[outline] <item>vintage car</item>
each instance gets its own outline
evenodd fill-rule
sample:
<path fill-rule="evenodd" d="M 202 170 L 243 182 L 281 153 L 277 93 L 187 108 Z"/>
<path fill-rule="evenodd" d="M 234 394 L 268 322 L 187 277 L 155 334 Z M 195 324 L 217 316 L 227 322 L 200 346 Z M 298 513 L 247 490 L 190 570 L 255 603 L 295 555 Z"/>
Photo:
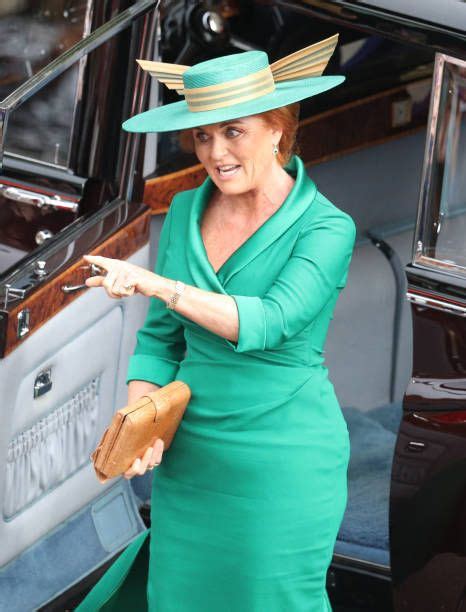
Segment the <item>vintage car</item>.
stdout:
<path fill-rule="evenodd" d="M 149 304 L 145 297 L 111 300 L 103 289 L 88 289 L 83 279 L 100 271 L 81 258 L 86 252 L 119 258 L 153 270 L 159 232 L 174 193 L 198 185 L 206 176 L 194 155 L 176 133 L 137 135 L 122 131 L 122 120 L 177 95 L 160 87 L 135 64 L 136 57 L 188 64 L 218 55 L 256 48 L 267 50 L 271 61 L 338 31 L 339 44 L 325 74 L 346 74 L 344 85 L 303 103 L 298 149 L 320 191 L 355 219 L 358 235 L 347 284 L 337 304 L 325 347 L 326 363 L 348 426 L 351 442 L 348 503 L 326 579 L 334 611 L 456 612 L 466 606 L 466 89 L 466 4 L 452 0 L 436 3 L 369 0 L 166 1 L 8 0 L 0 7 L 0 377 L 2 426 L 0 432 L 0 612 L 72 610 L 125 547 L 149 525 L 151 475 L 98 483 L 89 457 L 115 410 L 127 402 L 126 369 Z"/>

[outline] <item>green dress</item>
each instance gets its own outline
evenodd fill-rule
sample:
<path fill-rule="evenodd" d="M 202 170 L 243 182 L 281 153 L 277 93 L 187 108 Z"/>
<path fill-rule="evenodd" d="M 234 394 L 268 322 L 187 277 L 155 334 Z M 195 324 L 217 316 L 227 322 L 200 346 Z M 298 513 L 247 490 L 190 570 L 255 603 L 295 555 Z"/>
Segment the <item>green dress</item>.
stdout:
<path fill-rule="evenodd" d="M 209 262 L 200 231 L 200 217 L 216 185 L 208 177 L 200 187 L 176 194 L 163 223 L 155 272 L 164 276 L 234 298 L 239 312 L 239 339 L 235 343 L 211 332 L 152 298 L 144 326 L 138 331 L 136 348 L 130 360 L 127 380 L 144 380 L 163 385 L 178 379 L 188 383 L 193 395 L 170 448 L 164 453 L 161 465 L 153 471 L 151 527 L 131 542 L 76 610 L 147 610 L 157 612 L 323 612 L 332 610 L 325 587 L 327 571 L 347 501 L 347 472 L 350 450 L 348 429 L 324 361 L 324 344 L 335 304 L 346 283 L 356 235 L 354 219 L 321 195 L 298 156 L 294 156 L 286 168 L 296 181 L 284 203 L 228 259 L 216 273 Z"/>

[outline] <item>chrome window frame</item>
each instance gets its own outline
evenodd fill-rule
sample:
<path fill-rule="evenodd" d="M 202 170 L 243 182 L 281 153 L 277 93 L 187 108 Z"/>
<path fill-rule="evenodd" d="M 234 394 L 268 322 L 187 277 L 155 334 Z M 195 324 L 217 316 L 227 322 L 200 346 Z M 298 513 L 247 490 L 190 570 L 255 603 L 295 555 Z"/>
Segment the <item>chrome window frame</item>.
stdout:
<path fill-rule="evenodd" d="M 437 52 L 435 56 L 435 61 L 430 103 L 424 159 L 421 178 L 420 191 L 417 216 L 412 246 L 412 266 L 444 273 L 455 278 L 465 279 L 466 275 L 466 268 L 451 262 L 429 256 L 424 254 L 424 240 L 429 209 L 431 202 L 432 176 L 434 159 L 437 143 L 439 112 L 442 90 L 442 83 L 446 64 L 454 64 L 466 68 L 466 61 L 456 57 Z"/>
<path fill-rule="evenodd" d="M 117 15 L 71 47 L 23 83 L 14 91 L 0 102 L 0 172 L 3 167 L 3 160 L 5 153 L 5 142 L 9 115 L 35 94 L 77 62 L 82 60 L 92 51 L 99 47 L 125 28 L 137 17 L 158 5 L 159 0 L 141 0 Z M 42 164 L 41 160 L 33 160 L 40 165 L 52 165 L 46 162 Z M 53 165 L 54 168 L 62 167 Z"/>
<path fill-rule="evenodd" d="M 23 160 L 33 163 L 37 163 L 44 166 L 64 170 L 68 170 L 70 161 L 70 148 L 68 148 L 67 154 L 66 165 L 51 162 L 7 150 L 4 146 L 2 150 L 2 140 L 1 119 L 0 121 L 0 170 L 2 166 L 2 152 L 12 159 Z M 72 115 L 73 117 L 70 132 L 70 146 L 73 141 L 75 130 L 75 119 L 78 105 L 82 97 L 83 87 L 83 76 L 87 61 L 87 54 L 79 60 L 76 81 L 76 86 L 73 104 Z M 83 35 L 82 40 L 87 39 L 91 32 L 92 14 L 93 7 L 92 0 L 87 0 L 83 31 Z M 3 143 L 5 142 L 6 130 L 3 133 Z M 9 96 L 3 100 L 8 100 Z M 0 119 L 2 117 L 0 109 Z M 21 106 L 22 102 L 17 106 Z"/>

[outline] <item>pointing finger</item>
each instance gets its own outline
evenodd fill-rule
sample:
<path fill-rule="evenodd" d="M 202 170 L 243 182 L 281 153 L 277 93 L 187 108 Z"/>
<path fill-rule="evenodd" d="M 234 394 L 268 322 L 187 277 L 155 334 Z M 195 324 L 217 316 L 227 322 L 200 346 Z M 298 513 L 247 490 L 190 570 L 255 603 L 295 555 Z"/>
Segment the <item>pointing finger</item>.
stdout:
<path fill-rule="evenodd" d="M 90 287 L 95 287 L 102 286 L 103 282 L 105 278 L 104 276 L 93 276 L 85 279 L 85 284 Z"/>
<path fill-rule="evenodd" d="M 83 255 L 84 260 L 89 262 L 90 263 L 94 263 L 97 265 L 106 269 L 108 269 L 111 264 L 114 260 L 111 258 L 95 255 Z"/>

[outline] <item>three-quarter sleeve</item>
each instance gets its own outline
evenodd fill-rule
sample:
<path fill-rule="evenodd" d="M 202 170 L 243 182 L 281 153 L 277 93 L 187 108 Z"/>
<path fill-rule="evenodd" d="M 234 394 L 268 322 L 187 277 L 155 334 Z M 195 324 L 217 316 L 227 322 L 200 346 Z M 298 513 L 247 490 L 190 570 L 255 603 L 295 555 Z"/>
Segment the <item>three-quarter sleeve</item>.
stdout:
<path fill-rule="evenodd" d="M 231 295 L 237 305 L 239 321 L 238 342 L 226 341 L 236 352 L 274 349 L 306 328 L 316 317 L 331 297 L 336 287 L 345 285 L 356 237 L 356 226 L 351 216 L 335 207 L 335 210 L 319 216 L 301 231 L 290 257 L 264 296 Z"/>
<path fill-rule="evenodd" d="M 163 386 L 174 380 L 180 362 L 183 358 L 186 348 L 183 325 L 173 316 L 163 301 L 151 296 L 147 314 L 143 325 L 136 334 L 136 344 L 134 352 L 130 358 L 127 372 L 126 385 L 132 380 L 142 380 Z M 161 229 L 155 268 L 155 273 L 163 275 L 167 249 L 170 239 L 173 211 L 173 201 L 168 210 Z"/>

